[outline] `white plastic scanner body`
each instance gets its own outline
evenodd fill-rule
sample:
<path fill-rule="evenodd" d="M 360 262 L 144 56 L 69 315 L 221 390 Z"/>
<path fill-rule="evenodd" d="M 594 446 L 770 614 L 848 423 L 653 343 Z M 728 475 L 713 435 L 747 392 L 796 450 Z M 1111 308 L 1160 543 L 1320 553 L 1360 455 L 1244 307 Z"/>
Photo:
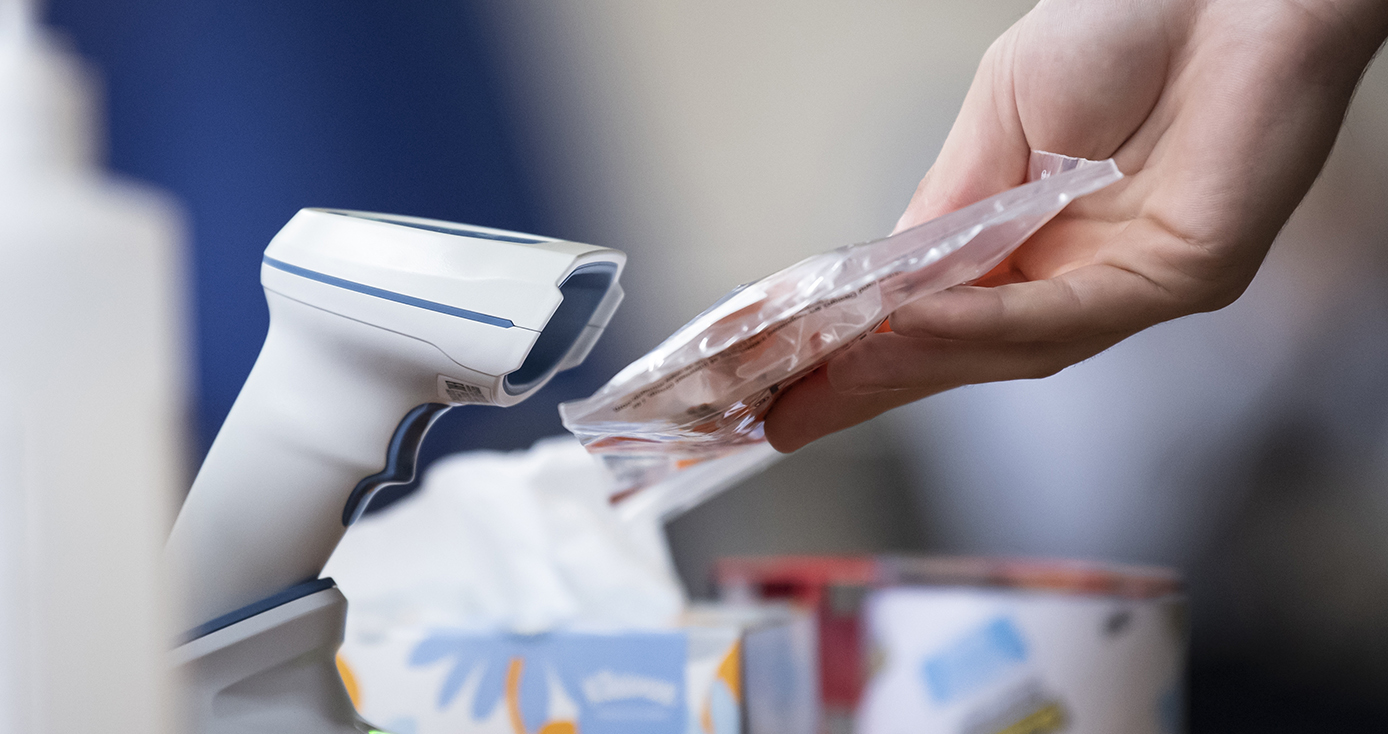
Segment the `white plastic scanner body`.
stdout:
<path fill-rule="evenodd" d="M 328 210 L 303 210 L 270 242 L 261 273 L 272 321 L 259 357 L 205 461 L 173 529 L 165 554 L 188 588 L 184 628 L 204 625 L 302 581 L 317 577 L 344 532 L 377 488 L 411 480 L 417 448 L 430 423 L 451 404 L 474 403 L 507 406 L 525 399 L 591 347 L 622 296 L 617 281 L 626 258 L 618 251 L 520 234 L 414 218 Z"/>

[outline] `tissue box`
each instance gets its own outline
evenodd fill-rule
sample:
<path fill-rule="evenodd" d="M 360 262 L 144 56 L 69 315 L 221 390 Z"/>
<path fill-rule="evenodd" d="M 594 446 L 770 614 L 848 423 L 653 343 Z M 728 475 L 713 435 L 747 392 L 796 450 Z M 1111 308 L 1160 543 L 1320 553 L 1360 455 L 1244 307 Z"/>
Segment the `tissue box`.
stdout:
<path fill-rule="evenodd" d="M 361 715 L 393 734 L 743 734 L 815 734 L 818 724 L 815 630 L 811 616 L 789 607 L 754 607 L 697 607 L 687 613 L 681 627 L 663 631 L 597 632 L 558 631 L 533 636 L 452 629 L 395 628 L 380 633 L 347 635 L 339 657 L 344 679 Z"/>

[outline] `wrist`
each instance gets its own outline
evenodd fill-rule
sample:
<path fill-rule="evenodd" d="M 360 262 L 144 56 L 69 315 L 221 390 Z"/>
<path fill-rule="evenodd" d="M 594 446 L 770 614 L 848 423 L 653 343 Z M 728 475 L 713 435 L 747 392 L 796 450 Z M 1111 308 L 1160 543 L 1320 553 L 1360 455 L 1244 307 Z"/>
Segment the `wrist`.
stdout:
<path fill-rule="evenodd" d="M 1291 3 L 1313 19 L 1313 37 L 1322 48 L 1343 58 L 1347 62 L 1357 64 L 1358 71 L 1367 65 L 1388 37 L 1388 3 L 1383 0 L 1291 0 Z"/>

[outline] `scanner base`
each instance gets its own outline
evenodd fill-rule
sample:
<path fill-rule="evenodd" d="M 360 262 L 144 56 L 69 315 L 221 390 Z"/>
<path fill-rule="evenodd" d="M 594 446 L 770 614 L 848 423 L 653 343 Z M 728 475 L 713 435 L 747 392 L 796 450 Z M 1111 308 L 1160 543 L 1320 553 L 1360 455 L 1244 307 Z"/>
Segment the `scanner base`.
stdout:
<path fill-rule="evenodd" d="M 358 716 L 337 671 L 336 653 L 342 642 L 347 605 L 346 598 L 333 586 L 276 606 L 179 646 L 172 651 L 172 663 L 186 689 L 184 713 L 192 731 L 201 734 L 367 734 L 376 730 Z"/>

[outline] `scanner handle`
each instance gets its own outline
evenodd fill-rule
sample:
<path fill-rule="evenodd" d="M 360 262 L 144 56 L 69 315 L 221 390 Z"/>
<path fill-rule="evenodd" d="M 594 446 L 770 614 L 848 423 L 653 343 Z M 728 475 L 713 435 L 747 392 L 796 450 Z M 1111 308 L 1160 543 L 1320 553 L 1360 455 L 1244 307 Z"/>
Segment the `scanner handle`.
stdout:
<path fill-rule="evenodd" d="M 429 343 L 347 318 L 267 290 L 272 319 L 261 353 L 207 456 L 174 525 L 165 552 L 166 561 L 183 584 L 185 629 L 200 625 L 304 581 L 317 578 L 345 531 L 345 522 L 360 512 L 373 489 L 412 479 L 415 453 L 429 424 L 446 406 L 438 405 L 437 375 L 456 365 Z"/>

